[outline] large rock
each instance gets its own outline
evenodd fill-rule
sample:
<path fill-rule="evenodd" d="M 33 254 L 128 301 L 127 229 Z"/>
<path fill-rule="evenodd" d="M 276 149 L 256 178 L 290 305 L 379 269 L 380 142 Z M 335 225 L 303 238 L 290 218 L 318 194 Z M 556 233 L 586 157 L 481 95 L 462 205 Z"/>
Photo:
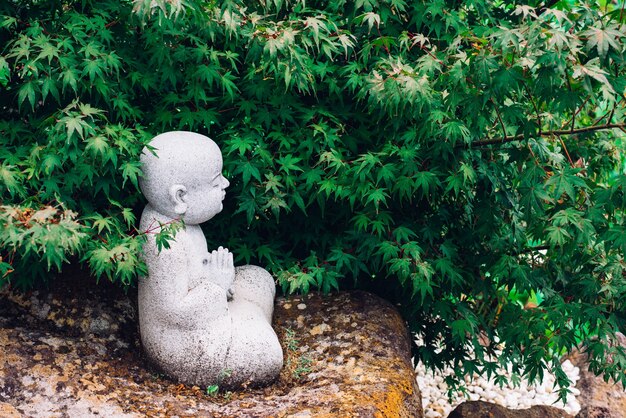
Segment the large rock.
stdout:
<path fill-rule="evenodd" d="M 25 295 L 0 293 L 0 416 L 101 416 L 124 417 L 155 416 L 339 417 L 347 416 L 374 417 L 422 417 L 421 398 L 410 361 L 410 340 L 403 321 L 392 305 L 365 292 L 338 293 L 325 298 L 318 295 L 289 299 L 277 299 L 274 320 L 285 355 L 285 366 L 277 381 L 268 387 L 208 395 L 205 387 L 181 385 L 153 371 L 142 356 L 135 316 L 135 295 L 127 296 L 106 284 L 95 287 L 54 281 L 55 292 L 36 292 Z"/>
<path fill-rule="evenodd" d="M 583 406 L 575 418 L 613 418 L 617 416 L 624 416 L 619 414 L 615 413 L 620 411 L 612 411 L 609 407 L 597 406 Z"/>
<path fill-rule="evenodd" d="M 508 409 L 502 406 L 496 404 L 480 401 L 469 401 L 461 404 L 448 415 L 448 418 L 571 418 L 572 416 L 560 409 L 548 406 L 536 406 L 526 409 Z"/>
<path fill-rule="evenodd" d="M 581 405 L 581 410 L 576 418 L 622 418 L 626 417 L 626 392 L 621 384 L 616 383 L 612 380 L 605 382 L 602 376 L 596 376 L 593 372 L 589 371 L 587 357 L 584 353 L 575 350 L 569 357 L 570 361 L 580 369 L 580 378 L 577 383 L 576 388 L 581 392 L 577 398 Z M 618 333 L 618 340 L 619 344 L 626 347 L 626 337 Z"/>

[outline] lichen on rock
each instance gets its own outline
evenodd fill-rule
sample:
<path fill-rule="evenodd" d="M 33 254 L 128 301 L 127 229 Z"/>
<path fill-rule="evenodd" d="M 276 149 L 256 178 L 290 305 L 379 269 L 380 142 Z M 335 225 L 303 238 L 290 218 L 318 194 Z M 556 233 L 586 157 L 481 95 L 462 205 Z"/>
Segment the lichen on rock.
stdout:
<path fill-rule="evenodd" d="M 0 295 L 0 390 L 0 416 L 25 415 L 52 416 L 56 415 L 133 417 L 137 416 L 290 417 L 306 416 L 323 417 L 422 417 L 421 397 L 410 360 L 410 339 L 403 320 L 392 305 L 377 297 L 364 292 L 337 293 L 326 297 L 316 294 L 288 299 L 277 298 L 273 323 L 285 352 L 285 366 L 276 382 L 265 388 L 251 388 L 236 392 L 218 391 L 211 396 L 204 387 L 182 385 L 152 370 L 141 352 L 132 291 L 127 295 L 107 285 L 87 286 L 83 277 L 56 287 L 52 290 L 22 295 L 4 291 Z M 45 305 L 50 307 L 45 316 L 40 313 Z M 99 318 L 106 318 L 107 324 L 97 322 Z"/>

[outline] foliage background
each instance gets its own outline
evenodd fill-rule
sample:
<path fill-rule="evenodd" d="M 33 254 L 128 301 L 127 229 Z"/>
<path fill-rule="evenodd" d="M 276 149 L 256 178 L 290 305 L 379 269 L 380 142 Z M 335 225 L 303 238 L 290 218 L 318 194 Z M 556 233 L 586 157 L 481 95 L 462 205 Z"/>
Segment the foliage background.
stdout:
<path fill-rule="evenodd" d="M 227 244 L 240 263 L 257 263 L 273 271 L 285 292 L 353 287 L 384 287 L 400 304 L 412 328 L 424 341 L 416 353 L 430 366 L 454 365 L 459 376 L 478 369 L 490 374 L 499 362 L 513 362 L 515 370 L 536 378 L 546 366 L 555 369 L 559 384 L 567 384 L 558 357 L 582 341 L 591 355 L 591 367 L 626 383 L 624 349 L 610 345 L 615 331 L 624 330 L 625 250 L 624 73 L 624 3 L 586 2 L 441 1 L 368 0 L 344 1 L 122 1 L 8 0 L 0 4 L 0 178 L 2 202 L 0 213 L 0 282 L 23 288 L 70 261 L 86 263 L 94 275 L 131 286 L 144 269 L 137 257 L 144 234 L 134 228 L 144 203 L 137 187 L 139 153 L 150 137 L 168 130 L 191 130 L 212 136 L 223 149 L 226 175 L 231 183 L 223 213 L 205 226 L 209 245 Z M 505 350 L 498 360 L 488 355 L 501 341 Z M 487 348 L 478 343 L 482 335 L 492 342 Z"/>

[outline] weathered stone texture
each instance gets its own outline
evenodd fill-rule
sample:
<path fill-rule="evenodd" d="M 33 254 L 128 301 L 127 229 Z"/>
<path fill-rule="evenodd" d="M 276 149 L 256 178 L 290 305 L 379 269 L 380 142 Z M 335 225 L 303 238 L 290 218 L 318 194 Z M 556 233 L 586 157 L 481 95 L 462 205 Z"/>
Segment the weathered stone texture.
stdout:
<path fill-rule="evenodd" d="M 397 312 L 390 304 L 370 294 L 364 292 L 344 293 L 327 298 L 316 295 L 304 298 L 278 301 L 275 314 L 278 328 L 282 330 L 281 340 L 285 341 L 285 330 L 292 329 L 299 341 L 296 352 L 311 360 L 311 372 L 306 375 L 307 386 L 315 388 L 317 401 L 311 405 L 311 414 L 327 413 L 332 416 L 418 417 L 422 414 L 421 398 L 410 361 L 410 340 L 404 324 Z M 292 353 L 288 353 L 287 369 L 293 369 L 293 363 L 297 361 Z M 310 396 L 308 389 L 301 393 L 303 399 Z"/>
<path fill-rule="evenodd" d="M 153 371 L 142 356 L 136 324 L 133 295 L 126 296 L 102 285 L 89 289 L 56 284 L 54 293 L 33 293 L 23 297 L 0 292 L 0 416 L 105 416 L 124 417 L 163 416 L 200 417 L 422 417 L 421 397 L 415 381 L 410 361 L 410 340 L 404 324 L 394 307 L 379 298 L 363 292 L 341 293 L 326 298 L 316 295 L 286 300 L 279 297 L 275 306 L 274 327 L 278 332 L 285 355 L 285 366 L 278 380 L 267 388 L 253 388 L 240 392 L 206 395 L 205 388 L 181 385 Z"/>
<path fill-rule="evenodd" d="M 572 418 L 572 416 L 561 409 L 548 406 L 536 406 L 526 409 L 508 409 L 502 406 L 496 404 L 480 401 L 469 401 L 461 404 L 450 413 L 448 418 Z"/>
<path fill-rule="evenodd" d="M 570 361 L 580 369 L 580 378 L 577 383 L 576 387 L 580 392 L 578 399 L 581 405 L 581 410 L 576 418 L 622 418 L 626 417 L 626 392 L 621 384 L 616 383 L 613 381 L 605 382 L 602 376 L 597 376 L 588 369 L 588 363 L 586 355 L 580 351 L 576 351 L 569 356 Z M 619 334 L 619 344 L 626 347 L 626 336 Z"/>

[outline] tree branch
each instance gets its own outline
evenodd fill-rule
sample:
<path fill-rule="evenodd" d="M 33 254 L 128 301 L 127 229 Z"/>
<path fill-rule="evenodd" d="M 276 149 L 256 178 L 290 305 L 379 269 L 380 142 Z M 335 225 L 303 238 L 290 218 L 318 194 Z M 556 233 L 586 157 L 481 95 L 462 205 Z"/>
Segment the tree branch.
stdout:
<path fill-rule="evenodd" d="M 493 99 L 491 100 L 494 105 L 495 110 L 497 117 L 498 120 L 501 126 L 503 135 L 503 138 L 506 142 L 507 137 L 506 133 L 506 129 L 502 119 L 499 111 L 497 105 Z"/>
<path fill-rule="evenodd" d="M 570 126 L 570 127 L 573 131 L 575 124 L 575 119 L 576 117 L 580 112 L 586 103 L 591 99 L 591 95 L 589 95 L 573 114 Z"/>
<path fill-rule="evenodd" d="M 526 83 L 523 83 L 524 88 L 534 108 L 538 123 L 539 131 L 541 134 L 541 128 L 543 124 L 542 121 L 538 107 Z"/>
<path fill-rule="evenodd" d="M 607 123 L 611 123 L 618 104 L 622 104 L 620 103 L 625 99 L 620 99 L 622 100 L 616 101 L 614 102 L 611 110 L 607 112 L 602 116 L 595 120 L 592 125 L 596 125 L 601 121 L 608 116 Z"/>
<path fill-rule="evenodd" d="M 565 135 L 573 135 L 583 133 L 605 130 L 612 129 L 626 129 L 626 123 L 610 123 L 602 125 L 590 126 L 582 128 L 559 130 L 541 132 L 536 136 L 547 137 Z M 524 140 L 526 135 L 520 134 L 515 136 L 504 138 L 498 138 L 481 140 L 473 142 L 469 145 L 473 147 L 505 143 Z"/>
<path fill-rule="evenodd" d="M 575 166 L 570 155 L 566 146 L 565 143 L 560 135 L 558 135 L 558 138 L 565 152 L 571 167 L 574 168 Z"/>

